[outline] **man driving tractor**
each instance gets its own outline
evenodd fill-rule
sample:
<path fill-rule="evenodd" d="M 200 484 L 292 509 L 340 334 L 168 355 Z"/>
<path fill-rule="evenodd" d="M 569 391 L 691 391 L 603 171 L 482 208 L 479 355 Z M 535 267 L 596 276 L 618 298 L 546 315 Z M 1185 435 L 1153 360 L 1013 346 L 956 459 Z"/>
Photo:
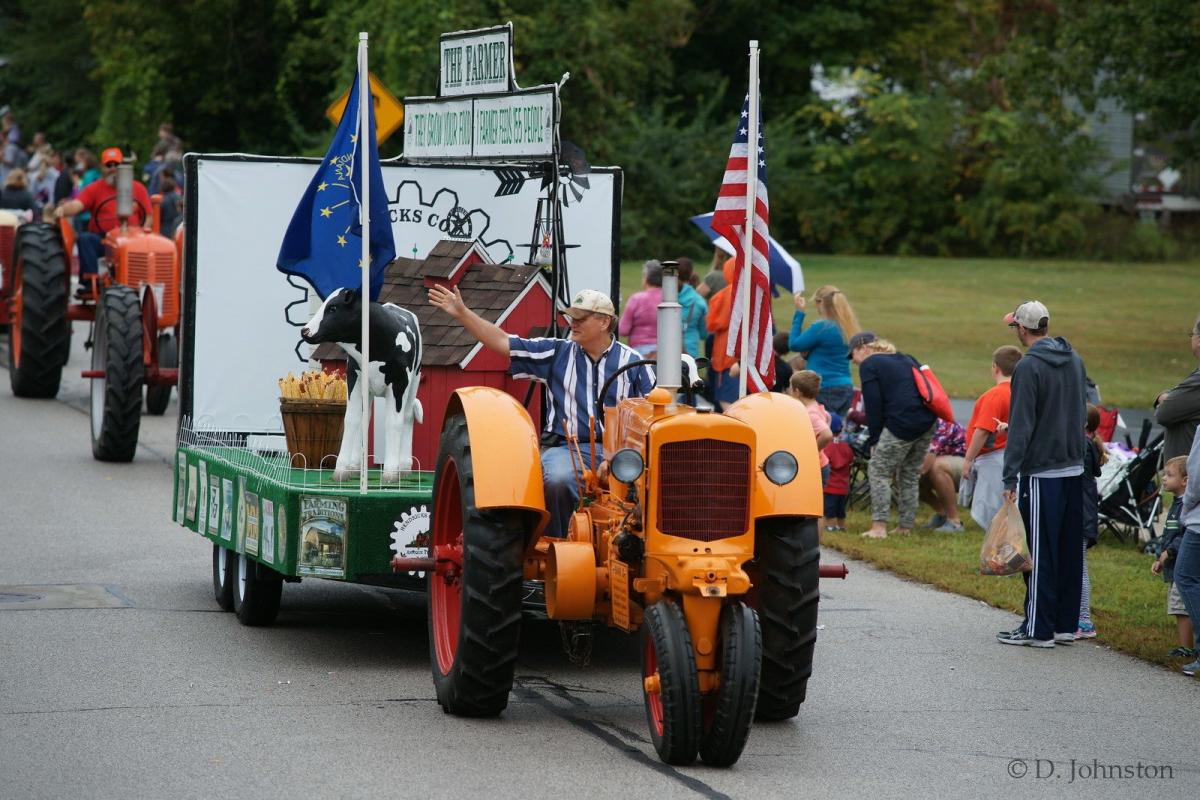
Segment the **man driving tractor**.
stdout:
<path fill-rule="evenodd" d="M 76 198 L 64 201 L 54 210 L 57 218 L 70 217 L 86 211 L 91 215 L 88 225 L 88 230 L 79 234 L 77 240 L 80 269 L 80 294 L 90 294 L 90 278 L 98 273 L 98 262 L 102 251 L 104 235 L 121 223 L 117 213 L 117 169 L 124 159 L 121 150 L 116 147 L 108 147 L 101 154 L 102 178 L 86 186 Z M 139 225 L 145 223 L 149 217 L 150 205 L 149 195 L 144 185 L 134 179 L 133 186 L 134 211 L 132 217 Z"/>

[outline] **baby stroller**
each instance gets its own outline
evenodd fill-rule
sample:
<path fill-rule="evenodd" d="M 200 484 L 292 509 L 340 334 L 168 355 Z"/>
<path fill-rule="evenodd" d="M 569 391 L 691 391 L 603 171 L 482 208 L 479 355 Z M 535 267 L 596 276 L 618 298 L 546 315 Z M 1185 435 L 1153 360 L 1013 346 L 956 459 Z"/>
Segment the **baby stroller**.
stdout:
<path fill-rule="evenodd" d="M 870 449 L 867 443 L 868 435 L 865 429 L 848 435 L 846 439 L 854 455 L 854 459 L 850 468 L 850 486 L 847 499 L 847 506 L 851 509 L 865 509 L 870 507 L 870 488 L 868 478 L 868 471 L 870 455 Z"/>
<path fill-rule="evenodd" d="M 1098 522 L 1101 534 L 1107 531 L 1123 542 L 1140 536 L 1150 542 L 1155 536 L 1154 523 L 1161 510 L 1162 500 L 1158 484 L 1159 464 L 1163 449 L 1163 438 L 1161 434 L 1147 444 L 1151 424 L 1147 420 L 1141 433 L 1138 451 L 1133 458 L 1122 462 L 1109 474 L 1102 474 L 1099 487 L 1100 497 Z"/>

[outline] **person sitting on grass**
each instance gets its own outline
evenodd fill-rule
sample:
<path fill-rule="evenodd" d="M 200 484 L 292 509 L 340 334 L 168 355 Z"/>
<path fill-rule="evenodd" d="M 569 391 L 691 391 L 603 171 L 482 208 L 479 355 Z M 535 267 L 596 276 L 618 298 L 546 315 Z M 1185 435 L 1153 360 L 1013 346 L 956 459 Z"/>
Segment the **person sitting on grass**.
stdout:
<path fill-rule="evenodd" d="M 957 499 L 959 482 L 962 478 L 965 450 L 965 429 L 956 422 L 938 419 L 936 431 L 923 461 L 921 469 L 920 489 L 925 492 L 935 512 L 925 527 L 941 533 L 963 533 L 964 527 L 959 516 Z"/>
<path fill-rule="evenodd" d="M 1161 487 L 1163 492 L 1170 492 L 1175 496 L 1164 525 L 1159 556 L 1151 567 L 1152 574 L 1161 575 L 1169 587 L 1167 597 L 1167 615 L 1175 617 L 1179 644 L 1166 655 L 1172 658 L 1180 657 L 1194 659 L 1199 655 L 1196 647 L 1194 626 L 1174 581 L 1174 569 L 1183 532 L 1180 520 L 1183 504 L 1183 498 L 1188 483 L 1187 456 L 1176 456 L 1166 462 L 1162 475 Z"/>

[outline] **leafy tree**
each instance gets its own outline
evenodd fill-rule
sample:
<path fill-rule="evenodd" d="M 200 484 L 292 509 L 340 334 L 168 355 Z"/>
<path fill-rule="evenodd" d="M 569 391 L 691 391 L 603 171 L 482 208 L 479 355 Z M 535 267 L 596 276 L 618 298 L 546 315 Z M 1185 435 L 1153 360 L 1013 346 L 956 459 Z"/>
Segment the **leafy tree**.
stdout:
<path fill-rule="evenodd" d="M 79 145 L 90 144 L 97 117 L 97 88 L 91 73 L 95 66 L 87 29 L 81 22 L 83 11 L 81 0 L 12 0 L 0 7 L 0 28 L 3 32 L 3 52 L 8 61 L 0 71 L 0 91 L 5 103 L 10 104 L 28 139 L 34 130 L 45 130 L 49 141 L 67 151 L 66 158 L 70 160 L 70 150 Z"/>

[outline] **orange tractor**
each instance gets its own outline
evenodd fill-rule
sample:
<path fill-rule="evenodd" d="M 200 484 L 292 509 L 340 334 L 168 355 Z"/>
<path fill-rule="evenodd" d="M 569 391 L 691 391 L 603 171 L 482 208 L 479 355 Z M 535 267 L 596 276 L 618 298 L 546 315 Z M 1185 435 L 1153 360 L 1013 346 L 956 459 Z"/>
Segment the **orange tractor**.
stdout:
<path fill-rule="evenodd" d="M 794 718 L 805 699 L 816 637 L 819 576 L 845 577 L 844 565 L 820 567 L 817 521 L 823 509 L 818 452 L 804 407 L 788 396 L 766 393 L 747 396 L 721 414 L 676 401 L 681 388 L 690 404 L 693 376 L 683 377 L 675 269 L 665 263 L 662 304 L 659 308 L 658 386 L 647 396 L 604 409 L 604 462 L 584 469 L 581 502 L 566 538 L 539 537 L 546 520 L 536 428 L 523 407 L 511 396 L 485 386 L 459 390 L 451 399 L 441 439 L 434 488 L 430 558 L 399 565 L 429 569 L 431 663 L 438 701 L 447 713 L 465 716 L 495 716 L 505 708 L 513 680 L 522 615 L 523 581 L 543 581 L 547 616 L 568 625 L 602 623 L 629 632 L 641 629 L 643 694 L 651 738 L 660 758 L 671 764 L 689 764 L 698 756 L 711 765 L 728 766 L 740 757 L 753 721 Z"/>
<path fill-rule="evenodd" d="M 132 194 L 132 166 L 124 163 L 118 168 L 116 202 L 120 224 L 105 235 L 99 273 L 82 281 L 75 303 L 70 300 L 70 261 L 76 234 L 68 219 L 60 219 L 58 226 L 36 222 L 16 229 L 11 286 L 7 293 L 11 328 L 9 348 L 9 373 L 13 393 L 19 397 L 50 398 L 57 396 L 63 367 L 69 358 L 72 321 L 91 321 L 91 368 L 81 374 L 91 380 L 91 431 L 94 458 L 105 461 L 131 461 L 136 450 L 144 392 L 147 412 L 162 415 L 169 402 L 171 386 L 176 384 L 182 248 L 160 234 L 158 199 L 147 209 Z"/>

